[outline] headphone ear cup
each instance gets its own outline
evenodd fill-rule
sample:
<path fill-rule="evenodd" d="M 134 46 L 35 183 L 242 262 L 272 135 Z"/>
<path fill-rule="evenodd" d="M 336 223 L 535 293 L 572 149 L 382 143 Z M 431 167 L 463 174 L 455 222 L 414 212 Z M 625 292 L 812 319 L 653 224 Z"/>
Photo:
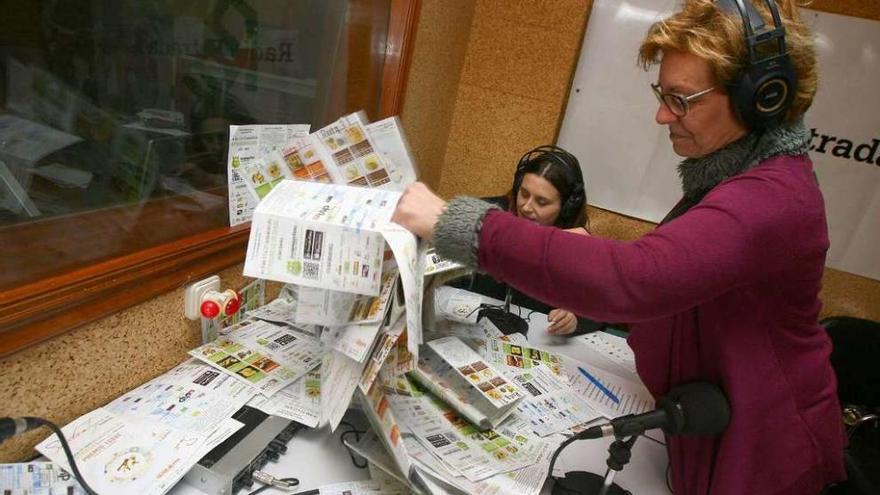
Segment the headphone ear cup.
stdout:
<path fill-rule="evenodd" d="M 751 129 L 764 129 L 783 120 L 788 109 L 793 101 L 795 90 L 793 72 L 786 58 L 779 68 L 768 72 L 760 66 L 752 65 L 728 89 L 734 108 L 738 116 L 745 125 Z"/>
<path fill-rule="evenodd" d="M 568 197 L 561 207 L 559 216 L 567 223 L 575 220 L 581 205 L 584 201 L 585 197 L 583 186 L 579 185 Z"/>

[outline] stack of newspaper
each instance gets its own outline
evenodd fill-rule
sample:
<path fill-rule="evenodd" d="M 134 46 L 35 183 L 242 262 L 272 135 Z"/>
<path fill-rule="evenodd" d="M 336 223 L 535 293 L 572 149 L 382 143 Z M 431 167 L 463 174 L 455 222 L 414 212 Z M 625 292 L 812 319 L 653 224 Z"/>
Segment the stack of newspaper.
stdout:
<path fill-rule="evenodd" d="M 538 494 L 545 482 L 550 457 L 560 441 L 600 417 L 641 412 L 653 406 L 642 386 L 545 350 L 532 347 L 520 334 L 504 335 L 488 321 L 477 322 L 478 297 L 441 284 L 447 276 L 463 272 L 460 266 L 438 258 L 423 242 L 390 220 L 402 189 L 415 180 L 416 172 L 397 119 L 367 124 L 362 114 L 351 114 L 310 135 L 307 126 L 233 126 L 229 151 L 231 221 L 252 221 L 244 275 L 286 284 L 277 299 L 248 311 L 213 339 L 190 351 L 191 360 L 64 427 L 81 469 L 92 486 L 110 493 L 163 494 L 206 452 L 241 426 L 229 417 L 243 404 L 316 428 L 336 429 L 350 406 L 360 407 L 369 419 L 373 432 L 349 446 L 370 461 L 375 483 L 357 488 L 365 493 L 392 493 L 398 483 L 417 493 Z M 588 372 L 627 400 L 608 404 L 582 376 Z M 56 437 L 50 437 L 37 448 L 64 469 L 67 465 Z"/>

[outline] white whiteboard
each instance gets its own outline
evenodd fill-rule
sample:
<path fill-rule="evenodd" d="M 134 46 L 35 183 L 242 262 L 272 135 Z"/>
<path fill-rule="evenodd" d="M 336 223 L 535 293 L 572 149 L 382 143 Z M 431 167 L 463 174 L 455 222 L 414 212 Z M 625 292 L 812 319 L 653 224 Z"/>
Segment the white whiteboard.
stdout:
<path fill-rule="evenodd" d="M 658 105 L 648 85 L 657 78 L 657 67 L 646 73 L 637 63 L 637 50 L 651 24 L 674 11 L 677 0 L 595 0 L 560 134 L 559 145 L 578 156 L 587 182 L 588 200 L 592 205 L 657 223 L 682 195 L 676 168 L 681 158 L 673 153 L 666 128 L 653 121 Z M 820 89 L 806 118 L 806 127 L 817 130 L 811 154 L 825 199 L 831 239 L 828 266 L 880 280 L 880 98 L 877 91 L 880 74 L 880 22 L 803 9 L 802 14 L 816 35 L 820 72 Z M 828 140 L 821 154 L 822 135 L 836 137 Z"/>

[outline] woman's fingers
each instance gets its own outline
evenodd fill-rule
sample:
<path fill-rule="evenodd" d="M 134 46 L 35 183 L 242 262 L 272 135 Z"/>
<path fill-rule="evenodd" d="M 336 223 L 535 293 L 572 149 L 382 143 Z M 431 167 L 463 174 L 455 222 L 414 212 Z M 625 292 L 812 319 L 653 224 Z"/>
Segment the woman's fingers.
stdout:
<path fill-rule="evenodd" d="M 424 183 L 418 182 L 407 188 L 397 205 L 392 220 L 422 238 L 428 240 L 432 239 L 435 226 L 446 205 L 445 201 L 434 193 Z"/>

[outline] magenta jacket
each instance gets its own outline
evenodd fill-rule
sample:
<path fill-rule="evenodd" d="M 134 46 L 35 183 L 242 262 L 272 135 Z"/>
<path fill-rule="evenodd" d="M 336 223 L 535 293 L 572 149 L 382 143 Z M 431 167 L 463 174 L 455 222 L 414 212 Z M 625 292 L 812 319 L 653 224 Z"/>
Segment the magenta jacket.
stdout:
<path fill-rule="evenodd" d="M 485 216 L 479 238 L 478 262 L 481 269 L 533 297 L 596 320 L 630 323 L 629 343 L 635 352 L 638 373 L 652 393 L 659 397 L 676 384 L 699 380 L 719 383 L 731 402 L 732 416 L 727 432 L 714 437 L 678 436 L 667 438 L 675 495 L 728 494 L 732 495 L 817 494 L 828 483 L 844 479 L 843 453 L 845 438 L 836 391 L 836 380 L 829 362 L 830 340 L 817 322 L 821 304 L 818 298 L 828 242 L 824 203 L 807 156 L 774 158 L 720 183 L 693 209 L 632 243 L 584 237 L 531 223 L 494 209 Z"/>

